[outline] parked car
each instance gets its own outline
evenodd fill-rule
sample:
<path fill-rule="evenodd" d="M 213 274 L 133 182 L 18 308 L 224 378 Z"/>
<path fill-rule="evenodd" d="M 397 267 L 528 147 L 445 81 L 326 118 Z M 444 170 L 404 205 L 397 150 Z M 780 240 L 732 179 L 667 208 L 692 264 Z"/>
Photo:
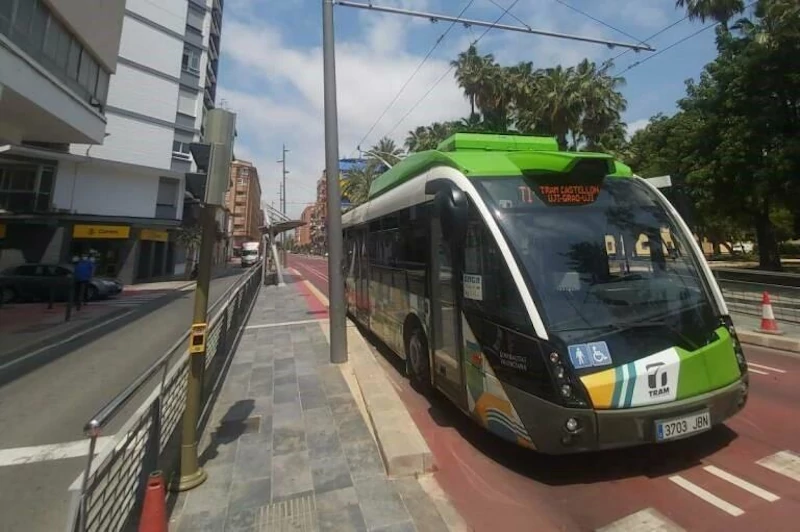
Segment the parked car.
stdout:
<path fill-rule="evenodd" d="M 70 282 L 58 283 L 59 278 L 64 279 L 73 272 L 73 265 L 66 264 L 29 263 L 9 268 L 0 273 L 0 299 L 4 303 L 15 301 L 48 301 L 51 289 L 54 289 L 54 301 L 66 301 L 73 286 Z M 88 301 L 103 299 L 115 296 L 122 292 L 124 284 L 117 279 L 101 277 L 93 277 L 88 285 L 86 295 Z"/>

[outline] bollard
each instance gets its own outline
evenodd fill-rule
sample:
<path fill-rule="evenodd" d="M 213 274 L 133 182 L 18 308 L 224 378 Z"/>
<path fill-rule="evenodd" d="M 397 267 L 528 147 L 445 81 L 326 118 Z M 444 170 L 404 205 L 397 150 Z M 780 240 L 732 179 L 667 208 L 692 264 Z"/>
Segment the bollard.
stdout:
<path fill-rule="evenodd" d="M 71 310 L 74 300 L 74 283 L 72 279 L 72 275 L 68 275 L 67 278 L 68 287 L 67 294 L 67 301 L 65 313 L 65 321 L 69 321 L 71 317 Z"/>

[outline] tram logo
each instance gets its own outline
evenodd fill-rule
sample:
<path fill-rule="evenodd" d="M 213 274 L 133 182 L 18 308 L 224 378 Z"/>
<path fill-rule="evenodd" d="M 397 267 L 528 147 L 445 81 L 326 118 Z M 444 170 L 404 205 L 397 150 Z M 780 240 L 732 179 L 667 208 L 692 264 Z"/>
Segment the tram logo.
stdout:
<path fill-rule="evenodd" d="M 653 398 L 668 394 L 669 394 L 670 390 L 668 383 L 668 375 L 666 371 L 664 371 L 665 362 L 656 362 L 645 366 L 647 374 L 647 381 L 649 389 L 649 396 Z"/>

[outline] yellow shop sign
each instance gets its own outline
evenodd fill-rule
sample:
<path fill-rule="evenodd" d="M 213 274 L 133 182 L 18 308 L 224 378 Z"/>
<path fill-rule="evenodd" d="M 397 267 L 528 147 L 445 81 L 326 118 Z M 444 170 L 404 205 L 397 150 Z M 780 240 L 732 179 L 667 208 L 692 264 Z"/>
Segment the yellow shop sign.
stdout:
<path fill-rule="evenodd" d="M 162 230 L 142 229 L 140 235 L 140 239 L 145 241 L 168 242 L 169 238 L 168 231 Z"/>
<path fill-rule="evenodd" d="M 6 234 L 6 225 L 4 224 L 0 224 L 0 239 L 5 238 Z"/>
<path fill-rule="evenodd" d="M 73 238 L 104 239 L 129 239 L 130 231 L 130 226 L 112 225 L 88 225 L 76 224 L 73 229 Z"/>

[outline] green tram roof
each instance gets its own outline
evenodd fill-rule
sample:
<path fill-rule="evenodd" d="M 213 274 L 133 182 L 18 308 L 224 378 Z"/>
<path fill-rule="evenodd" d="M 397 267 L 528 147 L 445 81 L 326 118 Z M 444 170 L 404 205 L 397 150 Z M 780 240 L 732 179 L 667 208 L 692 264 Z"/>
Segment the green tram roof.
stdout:
<path fill-rule="evenodd" d="M 561 152 L 554 137 L 465 133 L 457 133 L 438 144 L 437 149 L 411 154 L 375 179 L 370 187 L 369 198 L 372 199 L 413 178 L 437 166 L 447 166 L 458 170 L 468 177 L 514 176 L 533 171 L 567 173 L 580 159 L 606 159 L 614 170 L 609 174 L 621 177 L 633 177 L 632 170 L 609 154 L 586 152 Z"/>

